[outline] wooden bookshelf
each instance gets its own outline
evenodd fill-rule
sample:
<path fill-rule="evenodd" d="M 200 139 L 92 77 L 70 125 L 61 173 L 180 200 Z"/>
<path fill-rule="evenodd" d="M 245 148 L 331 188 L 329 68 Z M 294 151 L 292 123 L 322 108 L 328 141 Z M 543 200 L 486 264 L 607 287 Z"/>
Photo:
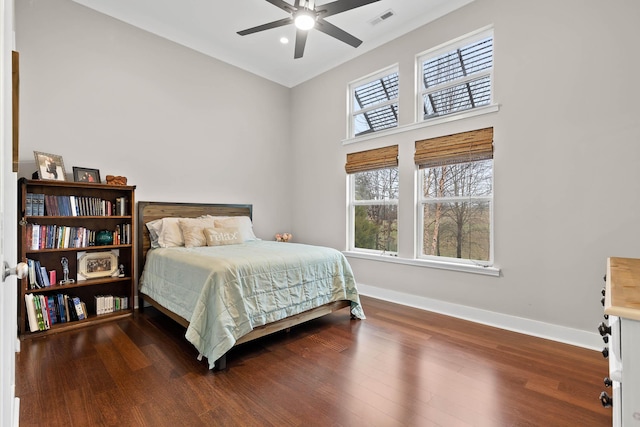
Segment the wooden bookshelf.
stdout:
<path fill-rule="evenodd" d="M 30 338 L 78 328 L 92 324 L 124 318 L 132 315 L 134 307 L 135 267 L 134 259 L 135 237 L 135 186 L 125 186 L 45 180 L 29 180 L 19 179 L 18 200 L 18 253 L 21 261 L 34 265 L 28 277 L 18 281 L 18 331 L 21 338 Z M 25 297 L 28 293 L 36 297 L 42 296 L 48 301 L 50 296 L 57 300 L 57 294 L 80 298 L 86 309 L 86 319 L 70 321 L 61 321 L 58 311 L 49 312 L 57 319 L 51 321 L 48 328 L 31 331 Z M 122 303 L 126 302 L 126 307 L 103 314 L 97 314 L 97 297 L 114 296 Z M 46 270 L 47 279 L 50 271 L 55 271 L 56 281 L 48 286 L 42 273 L 40 286 L 34 284 L 32 279 L 37 263 Z M 68 263 L 68 278 L 71 283 L 61 284 L 61 280 L 65 279 L 62 262 L 64 256 Z M 39 206 L 36 196 L 44 206 Z"/>

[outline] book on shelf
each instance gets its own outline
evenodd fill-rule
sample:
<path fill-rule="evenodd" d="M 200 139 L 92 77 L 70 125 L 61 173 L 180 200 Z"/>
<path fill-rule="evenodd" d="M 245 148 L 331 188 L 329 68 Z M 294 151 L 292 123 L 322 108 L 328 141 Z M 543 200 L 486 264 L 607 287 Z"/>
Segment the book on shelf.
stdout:
<path fill-rule="evenodd" d="M 37 224 L 32 224 L 30 228 L 31 230 L 31 244 L 30 249 L 33 250 L 37 250 L 39 249 L 40 241 L 40 226 Z"/>
<path fill-rule="evenodd" d="M 86 304 L 78 297 L 65 294 L 37 295 L 30 293 L 25 295 L 25 300 L 29 330 L 32 332 L 49 330 L 54 324 L 86 319 L 88 315 Z"/>
<path fill-rule="evenodd" d="M 51 315 L 48 306 L 48 302 L 45 295 L 39 295 L 41 309 L 42 309 L 45 327 L 45 331 L 46 330 L 50 329 L 51 325 Z"/>
<path fill-rule="evenodd" d="M 45 207 L 44 204 L 44 194 L 28 193 L 25 199 L 25 215 L 30 216 L 43 216 Z"/>
<path fill-rule="evenodd" d="M 38 331 L 38 322 L 35 309 L 35 305 L 34 298 L 33 294 L 25 294 L 25 299 L 28 323 L 30 332 L 34 332 Z"/>
<path fill-rule="evenodd" d="M 49 278 L 48 271 L 47 273 L 46 267 L 42 266 L 40 266 L 42 282 L 44 287 L 50 287 L 51 285 Z"/>
<path fill-rule="evenodd" d="M 62 294 L 58 294 L 56 295 L 58 307 L 58 312 L 60 319 L 60 323 L 64 323 L 67 322 L 67 314 L 65 308 L 63 295 Z"/>
<path fill-rule="evenodd" d="M 45 330 L 44 316 L 43 315 L 42 308 L 40 304 L 40 300 L 39 295 L 35 295 L 33 299 L 36 316 L 37 322 L 38 330 L 41 331 Z"/>
<path fill-rule="evenodd" d="M 32 216 L 33 214 L 33 193 L 27 192 L 25 196 L 25 216 Z"/>
<path fill-rule="evenodd" d="M 36 260 L 31 259 L 27 259 L 28 271 L 28 277 L 29 289 L 39 289 L 43 287 L 42 282 L 38 280 L 39 274 L 36 272 L 39 270 L 41 276 L 41 272 L 39 264 Z"/>
<path fill-rule="evenodd" d="M 72 303 L 74 307 L 78 320 L 82 320 L 86 318 L 85 313 L 83 310 L 83 306 L 81 302 L 79 297 L 73 297 L 72 299 Z"/>
<path fill-rule="evenodd" d="M 38 286 L 38 288 L 40 288 L 44 287 L 44 283 L 42 278 L 42 274 L 40 262 L 38 260 L 34 260 L 34 272 L 36 277 L 36 281 Z"/>
<path fill-rule="evenodd" d="M 95 298 L 96 310 L 96 314 L 99 315 L 107 314 L 119 311 L 128 309 L 128 302 L 129 298 L 126 296 L 102 295 L 96 295 Z"/>
<path fill-rule="evenodd" d="M 123 216 L 128 215 L 127 197 L 118 197 L 114 202 L 97 197 L 68 195 L 51 195 L 27 193 L 25 200 L 25 215 L 29 216 L 31 215 L 36 216 L 40 215 L 55 216 Z"/>
<path fill-rule="evenodd" d="M 59 317 L 58 316 L 56 311 L 55 298 L 51 295 L 47 296 L 46 295 L 47 304 L 49 312 L 50 322 L 51 326 L 58 322 Z"/>

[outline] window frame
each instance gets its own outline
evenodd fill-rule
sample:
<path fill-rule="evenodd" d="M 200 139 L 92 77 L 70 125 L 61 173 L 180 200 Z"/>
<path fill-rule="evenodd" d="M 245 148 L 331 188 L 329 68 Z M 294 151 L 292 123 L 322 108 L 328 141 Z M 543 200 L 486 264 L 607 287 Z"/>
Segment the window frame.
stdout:
<path fill-rule="evenodd" d="M 484 267 L 493 267 L 494 263 L 494 185 L 495 178 L 494 168 L 494 160 L 492 157 L 491 162 L 491 187 L 492 191 L 490 196 L 462 196 L 458 197 L 452 196 L 436 198 L 425 198 L 423 186 L 424 181 L 423 176 L 426 168 L 422 169 L 416 165 L 416 224 L 415 249 L 416 259 L 429 261 L 463 265 L 468 265 Z M 480 201 L 489 203 L 489 260 L 479 260 L 431 255 L 427 255 L 423 253 L 424 236 L 424 205 L 442 202 L 454 202 L 456 201 L 473 202 Z M 443 166 L 449 166 L 457 163 L 454 162 L 441 165 Z M 483 161 L 481 160 L 471 160 L 474 161 Z"/>
<path fill-rule="evenodd" d="M 348 246 L 348 251 L 367 254 L 397 256 L 398 251 L 389 251 L 385 249 L 381 250 L 376 249 L 358 248 L 355 245 L 355 206 L 390 205 L 396 206 L 398 212 L 398 216 L 396 219 L 396 226 L 398 226 L 399 209 L 399 197 L 395 199 L 369 200 L 356 200 L 355 187 L 355 178 L 356 174 L 361 172 L 347 174 L 348 184 Z M 399 185 L 399 166 L 385 167 L 377 170 L 388 169 L 396 169 L 396 174 L 398 177 L 398 187 Z M 399 249 L 399 235 L 395 243 Z"/>
<path fill-rule="evenodd" d="M 450 81 L 430 88 L 423 88 L 423 63 L 438 56 L 463 47 L 485 38 L 491 37 L 494 44 L 495 40 L 493 26 L 490 25 L 464 35 L 422 52 L 415 56 L 415 123 L 425 123 L 450 118 L 459 115 L 464 115 L 474 111 L 484 109 L 495 106 L 494 95 L 494 76 L 493 74 L 495 66 L 495 43 L 492 48 L 492 65 L 490 69 L 468 76 Z M 424 109 L 424 102 L 423 98 L 425 94 L 439 91 L 481 78 L 489 75 L 490 99 L 488 104 L 470 108 L 446 114 L 425 118 Z"/>
<path fill-rule="evenodd" d="M 400 82 L 400 77 L 399 66 L 397 63 L 390 66 L 348 83 L 347 92 L 347 139 L 357 138 L 374 134 L 399 127 L 399 117 L 397 117 L 395 126 L 393 126 L 378 130 L 372 130 L 361 135 L 355 135 L 355 122 L 356 116 L 388 106 L 395 104 L 397 113 L 399 116 Z M 389 76 L 393 74 L 397 74 L 398 82 L 398 96 L 394 98 L 355 111 L 354 99 L 355 97 L 355 90 L 360 87 L 379 79 Z"/>

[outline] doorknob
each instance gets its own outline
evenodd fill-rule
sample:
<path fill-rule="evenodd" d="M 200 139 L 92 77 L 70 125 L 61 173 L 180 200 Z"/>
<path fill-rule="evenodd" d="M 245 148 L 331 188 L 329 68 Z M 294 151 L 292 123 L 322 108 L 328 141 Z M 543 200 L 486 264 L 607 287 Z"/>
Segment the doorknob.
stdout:
<path fill-rule="evenodd" d="M 11 275 L 16 275 L 20 279 L 27 277 L 28 271 L 28 265 L 23 262 L 18 263 L 15 267 L 11 268 L 5 260 L 4 265 L 2 281 L 4 282 L 7 277 Z"/>

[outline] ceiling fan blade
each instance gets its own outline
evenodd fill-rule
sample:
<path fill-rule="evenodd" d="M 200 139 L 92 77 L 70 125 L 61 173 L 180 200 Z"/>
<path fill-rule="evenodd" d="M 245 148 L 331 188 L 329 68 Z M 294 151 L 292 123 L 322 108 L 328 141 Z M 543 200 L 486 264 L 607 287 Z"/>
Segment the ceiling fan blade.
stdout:
<path fill-rule="evenodd" d="M 308 31 L 298 29 L 296 32 L 296 38 L 294 58 L 295 59 L 301 58 L 303 55 L 306 43 L 307 35 L 308 35 Z"/>
<path fill-rule="evenodd" d="M 239 31 L 236 33 L 242 36 L 270 29 L 279 27 L 293 23 L 293 17 L 289 17 L 280 20 L 254 27 L 245 30 Z"/>
<path fill-rule="evenodd" d="M 296 8 L 295 8 L 290 4 L 282 0 L 266 0 L 266 1 L 283 10 L 289 13 L 291 13 L 295 12 Z M 298 5 L 298 1 L 296 1 L 296 6 Z"/>
<path fill-rule="evenodd" d="M 316 11 L 321 17 L 325 17 L 333 15 L 379 1 L 381 0 L 338 0 L 333 2 L 322 5 L 317 6 Z"/>
<path fill-rule="evenodd" d="M 319 18 L 317 19 L 315 28 L 320 31 L 337 39 L 345 43 L 357 48 L 362 42 L 361 40 L 348 33 L 332 24 L 324 20 Z"/>

